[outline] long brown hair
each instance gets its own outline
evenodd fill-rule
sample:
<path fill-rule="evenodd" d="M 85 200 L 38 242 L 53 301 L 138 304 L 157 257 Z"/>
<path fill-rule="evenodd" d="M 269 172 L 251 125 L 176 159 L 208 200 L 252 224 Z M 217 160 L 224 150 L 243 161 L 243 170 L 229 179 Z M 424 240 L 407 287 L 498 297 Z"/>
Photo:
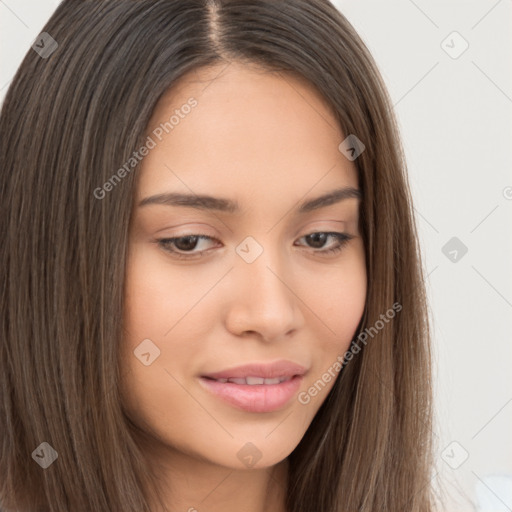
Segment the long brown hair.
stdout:
<path fill-rule="evenodd" d="M 49 56 L 29 49 L 7 93 L 0 117 L 0 235 L 1 328 L 0 335 L 0 503 L 6 510 L 43 511 L 148 512 L 154 476 L 130 431 L 119 400 L 118 346 L 122 341 L 123 286 L 129 225 L 138 166 L 101 200 L 94 194 L 144 142 L 146 128 L 157 101 L 183 74 L 201 67 L 235 60 L 259 64 L 269 70 L 295 73 L 312 83 L 328 102 L 345 135 L 355 134 L 367 147 L 355 161 L 363 196 L 360 213 L 368 276 L 367 302 L 358 333 L 372 327 L 395 302 L 402 306 L 400 313 L 370 338 L 343 370 L 302 440 L 289 457 L 288 512 L 363 512 L 390 511 L 431 512 L 434 498 L 430 483 L 432 462 L 430 338 L 423 272 L 403 153 L 392 105 L 372 56 L 347 19 L 328 0 L 120 0 L 88 1 L 64 0 L 42 30 L 58 43 Z M 49 449 L 45 442 L 59 455 L 56 461 L 44 469 L 35 463 L 34 451 Z"/>

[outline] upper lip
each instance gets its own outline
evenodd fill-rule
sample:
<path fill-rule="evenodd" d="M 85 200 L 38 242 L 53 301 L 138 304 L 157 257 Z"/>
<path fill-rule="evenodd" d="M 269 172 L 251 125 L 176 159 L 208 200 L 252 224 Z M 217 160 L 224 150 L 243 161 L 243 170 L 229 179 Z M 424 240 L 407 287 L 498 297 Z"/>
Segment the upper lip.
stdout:
<path fill-rule="evenodd" d="M 217 372 L 202 375 L 202 377 L 207 377 L 213 379 L 245 378 L 250 376 L 255 377 L 260 377 L 270 379 L 280 377 L 293 377 L 297 375 L 301 376 L 305 374 L 306 368 L 299 364 L 286 360 L 282 360 L 271 363 L 252 363 L 230 368 Z"/>

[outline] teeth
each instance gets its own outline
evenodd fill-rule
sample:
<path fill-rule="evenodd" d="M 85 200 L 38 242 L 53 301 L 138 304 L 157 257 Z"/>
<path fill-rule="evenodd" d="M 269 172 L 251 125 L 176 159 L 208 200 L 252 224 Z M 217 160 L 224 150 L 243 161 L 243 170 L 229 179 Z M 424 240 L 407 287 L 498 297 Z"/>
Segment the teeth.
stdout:
<path fill-rule="evenodd" d="M 266 385 L 273 384 L 278 384 L 280 383 L 280 379 L 278 378 L 274 378 L 270 379 L 262 379 Z M 251 383 L 249 380 L 249 376 L 247 379 L 248 384 L 252 384 Z"/>
<path fill-rule="evenodd" d="M 226 383 L 226 382 L 233 383 L 241 385 L 273 385 L 278 384 L 285 381 L 291 380 L 292 377 L 286 377 L 266 378 L 250 376 L 244 378 L 215 379 L 219 382 Z"/>
<path fill-rule="evenodd" d="M 246 379 L 244 378 L 229 378 L 228 381 L 232 383 L 239 384 L 246 384 Z"/>
<path fill-rule="evenodd" d="M 260 377 L 252 377 L 248 376 L 245 380 L 248 385 L 255 385 L 268 384 L 268 382 L 265 382 L 265 379 Z"/>

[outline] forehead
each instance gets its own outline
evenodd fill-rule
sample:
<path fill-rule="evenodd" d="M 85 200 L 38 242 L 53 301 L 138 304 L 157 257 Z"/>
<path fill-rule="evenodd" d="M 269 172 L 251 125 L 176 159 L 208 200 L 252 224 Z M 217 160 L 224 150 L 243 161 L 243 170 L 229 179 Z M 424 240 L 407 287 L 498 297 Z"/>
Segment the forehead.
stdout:
<path fill-rule="evenodd" d="M 273 72 L 255 66 L 231 62 L 196 70 L 184 76 L 165 93 L 157 104 L 147 128 L 147 134 L 156 143 L 142 163 L 138 197 L 161 192 L 164 188 L 185 191 L 222 191 L 224 195 L 238 196 L 241 190 L 249 196 L 267 192 L 267 196 L 292 193 L 303 195 L 322 180 L 322 188 L 333 186 L 358 186 L 357 175 L 354 164 L 345 158 L 338 148 L 344 136 L 332 112 L 323 97 L 305 80 L 289 73 Z"/>

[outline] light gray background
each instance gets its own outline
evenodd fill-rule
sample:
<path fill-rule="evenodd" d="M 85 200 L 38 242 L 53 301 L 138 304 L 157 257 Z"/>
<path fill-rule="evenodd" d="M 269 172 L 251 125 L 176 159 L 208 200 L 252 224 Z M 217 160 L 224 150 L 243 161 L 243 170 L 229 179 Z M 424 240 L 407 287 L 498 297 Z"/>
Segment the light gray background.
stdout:
<path fill-rule="evenodd" d="M 423 248 L 432 316 L 435 357 L 436 407 L 437 417 L 434 436 L 438 445 L 434 482 L 441 478 L 446 512 L 473 511 L 512 511 L 512 375 L 511 368 L 512 302 L 511 270 L 512 196 L 511 153 L 512 67 L 511 42 L 512 0 L 475 1 L 337 0 L 336 4 L 358 31 L 375 58 L 388 87 L 397 113 L 409 168 L 409 175 Z M 0 0 L 0 102 L 4 97 L 12 77 L 24 56 L 59 2 L 28 0 Z M 464 255 L 455 247 L 443 248 L 454 236 L 469 249 Z M 470 45 L 461 55 L 457 56 L 464 44 L 455 31 Z"/>

